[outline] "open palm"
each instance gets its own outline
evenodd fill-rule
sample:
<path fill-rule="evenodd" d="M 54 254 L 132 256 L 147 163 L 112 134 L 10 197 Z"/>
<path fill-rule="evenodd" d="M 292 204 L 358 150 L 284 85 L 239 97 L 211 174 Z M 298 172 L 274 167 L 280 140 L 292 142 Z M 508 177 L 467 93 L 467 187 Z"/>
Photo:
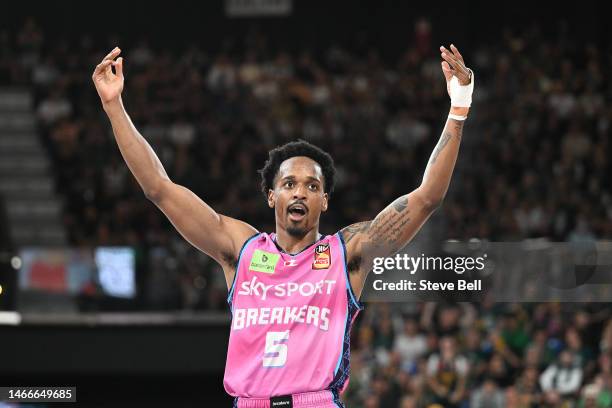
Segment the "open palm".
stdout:
<path fill-rule="evenodd" d="M 103 59 L 101 63 L 97 65 L 92 75 L 92 79 L 99 95 L 103 103 L 108 103 L 119 98 L 123 89 L 124 82 L 123 71 L 123 58 L 114 59 L 119 55 L 121 51 L 117 46 Z M 115 67 L 115 72 L 114 74 L 111 67 Z"/>

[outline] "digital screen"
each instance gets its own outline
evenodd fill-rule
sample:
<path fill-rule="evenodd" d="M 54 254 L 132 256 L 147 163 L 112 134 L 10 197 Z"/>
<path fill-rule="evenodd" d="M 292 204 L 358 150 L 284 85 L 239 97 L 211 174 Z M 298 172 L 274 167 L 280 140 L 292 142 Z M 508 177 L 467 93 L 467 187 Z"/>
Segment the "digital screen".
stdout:
<path fill-rule="evenodd" d="M 133 249 L 128 247 L 98 247 L 94 249 L 86 248 L 58 248 L 50 249 L 27 247 L 20 251 L 19 256 L 21 263 L 18 274 L 18 286 L 22 302 L 42 305 L 50 299 L 64 299 L 67 303 L 71 298 L 82 297 L 96 297 L 100 295 L 121 298 L 133 298 L 136 292 L 135 271 L 135 255 Z"/>
<path fill-rule="evenodd" d="M 110 296 L 129 298 L 134 297 L 135 293 L 135 259 L 134 252 L 131 248 L 119 247 L 100 247 L 95 250 L 95 263 L 97 267 L 98 277 L 99 282 L 104 293 Z"/>
<path fill-rule="evenodd" d="M 55 249 L 25 248 L 19 253 L 22 263 L 18 277 L 19 286 L 20 290 L 31 290 L 52 293 L 76 294 L 81 293 L 83 289 L 95 279 L 95 265 L 90 251 L 85 249 L 73 249 L 61 248 Z"/>

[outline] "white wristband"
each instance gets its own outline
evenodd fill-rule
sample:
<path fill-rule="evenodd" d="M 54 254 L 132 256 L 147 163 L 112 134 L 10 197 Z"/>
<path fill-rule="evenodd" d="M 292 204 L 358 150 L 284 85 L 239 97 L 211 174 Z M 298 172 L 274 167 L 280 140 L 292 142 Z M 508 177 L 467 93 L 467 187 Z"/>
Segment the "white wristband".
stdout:
<path fill-rule="evenodd" d="M 450 87 L 449 91 L 451 98 L 451 106 L 456 107 L 471 107 L 473 88 L 474 90 L 474 74 L 472 70 L 468 69 L 471 74 L 471 80 L 470 84 L 466 85 L 461 85 L 457 77 L 453 75 L 450 81 Z"/>
<path fill-rule="evenodd" d="M 451 113 L 451 114 L 448 115 L 449 120 L 450 119 L 455 119 L 453 120 L 463 121 L 467 119 L 467 116 L 457 115 Z"/>

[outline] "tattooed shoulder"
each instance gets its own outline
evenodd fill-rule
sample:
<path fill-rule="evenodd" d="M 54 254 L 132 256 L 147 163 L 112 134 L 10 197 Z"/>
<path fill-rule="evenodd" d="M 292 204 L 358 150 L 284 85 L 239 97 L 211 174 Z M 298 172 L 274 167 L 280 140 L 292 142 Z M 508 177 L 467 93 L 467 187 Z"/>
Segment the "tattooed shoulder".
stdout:
<path fill-rule="evenodd" d="M 345 243 L 348 244 L 353 238 L 359 234 L 367 231 L 370 226 L 372 221 L 365 221 L 350 225 L 346 227 L 341 230 Z"/>
<path fill-rule="evenodd" d="M 401 212 L 407 208 L 408 204 L 408 195 L 403 195 L 405 196 L 400 197 L 393 202 L 392 205 L 394 209 L 398 212 Z"/>

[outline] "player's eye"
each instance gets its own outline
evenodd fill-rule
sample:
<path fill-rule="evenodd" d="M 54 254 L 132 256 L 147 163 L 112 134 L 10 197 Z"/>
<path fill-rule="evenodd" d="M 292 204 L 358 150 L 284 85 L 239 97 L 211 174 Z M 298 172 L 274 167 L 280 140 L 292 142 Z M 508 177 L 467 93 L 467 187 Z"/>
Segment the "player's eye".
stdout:
<path fill-rule="evenodd" d="M 286 183 L 285 181 L 284 187 L 289 188 L 293 188 L 294 184 L 292 181 L 287 181 Z"/>
<path fill-rule="evenodd" d="M 310 184 L 309 187 L 311 191 L 317 191 L 318 189 L 318 185 L 316 184 Z"/>

